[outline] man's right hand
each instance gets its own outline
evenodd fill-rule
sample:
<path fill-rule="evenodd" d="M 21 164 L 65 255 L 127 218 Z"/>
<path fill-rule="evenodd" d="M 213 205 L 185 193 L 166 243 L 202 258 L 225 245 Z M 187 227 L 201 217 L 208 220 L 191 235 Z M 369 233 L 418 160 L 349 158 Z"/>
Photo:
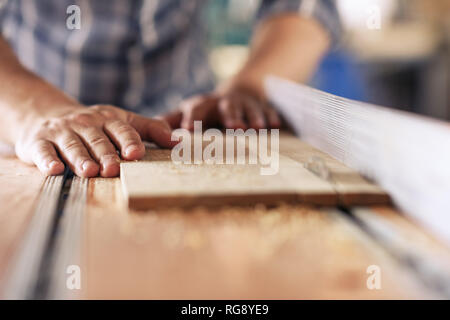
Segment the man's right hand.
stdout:
<path fill-rule="evenodd" d="M 35 164 L 42 173 L 49 175 L 60 175 L 65 169 L 64 163 L 68 165 L 75 174 L 82 177 L 94 177 L 99 175 L 103 177 L 114 177 L 118 175 L 120 170 L 120 157 L 125 160 L 139 160 L 145 155 L 145 149 L 142 140 L 152 141 L 163 147 L 173 147 L 177 142 L 171 142 L 171 128 L 167 123 L 161 120 L 151 119 L 108 105 L 99 105 L 91 107 L 76 107 L 65 109 L 57 115 L 31 120 L 21 131 L 15 146 L 17 156 L 23 161 Z M 116 150 L 120 151 L 120 156 Z"/>

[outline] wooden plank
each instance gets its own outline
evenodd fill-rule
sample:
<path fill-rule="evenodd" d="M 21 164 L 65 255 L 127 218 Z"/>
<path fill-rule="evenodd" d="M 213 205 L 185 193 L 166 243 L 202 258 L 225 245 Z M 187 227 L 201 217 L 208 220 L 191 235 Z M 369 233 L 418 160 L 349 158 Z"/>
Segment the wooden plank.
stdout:
<path fill-rule="evenodd" d="M 220 208 L 198 207 L 187 210 L 178 209 L 156 210 L 144 212 L 124 210 L 120 181 L 116 179 L 91 179 L 88 194 L 83 270 L 84 298 L 93 299 L 317 299 L 388 299 L 427 298 L 427 293 L 410 277 L 406 275 L 379 252 L 379 247 L 364 240 L 365 236 L 346 219 L 336 219 L 331 215 L 308 206 L 286 205 L 270 208 L 259 205 L 255 207 L 239 207 L 227 206 Z M 369 265 L 379 265 L 382 271 L 382 290 L 369 290 L 366 286 L 367 276 L 366 270 Z"/>
<path fill-rule="evenodd" d="M 280 153 L 290 158 L 303 164 L 308 163 L 313 156 L 322 159 L 329 171 L 330 176 L 329 180 L 334 187 L 338 195 L 338 203 L 345 206 L 364 205 L 385 205 L 390 204 L 391 200 L 389 196 L 385 191 L 375 184 L 369 181 L 356 171 L 348 167 L 328 154 L 317 149 L 294 136 L 289 134 L 282 134 L 280 141 Z"/>
<path fill-rule="evenodd" d="M 130 208 L 143 209 L 165 206 L 216 205 L 233 204 L 245 205 L 258 203 L 269 204 L 275 204 L 281 201 L 296 201 L 329 205 L 336 204 L 336 194 L 328 182 L 322 180 L 307 170 L 301 165 L 284 157 L 280 156 L 280 170 L 278 174 L 271 176 L 261 176 L 259 165 L 211 165 L 207 164 L 197 165 L 178 165 L 170 162 L 170 150 L 154 150 L 148 152 L 144 160 L 139 162 L 121 163 L 121 180 Z M 166 161 L 153 160 L 162 157 L 167 157 Z"/>
<path fill-rule="evenodd" d="M 167 206 L 218 205 L 232 204 L 239 205 L 249 205 L 258 203 L 272 205 L 282 202 L 296 202 L 308 204 L 328 205 L 347 204 L 383 204 L 389 202 L 388 196 L 379 188 L 363 179 L 357 172 L 349 169 L 332 158 L 288 135 L 282 135 L 280 139 L 279 170 L 277 174 L 264 176 L 260 174 L 261 165 L 217 164 L 175 164 L 170 159 L 171 150 L 149 149 L 145 158 L 139 162 L 122 162 L 121 167 L 121 179 L 124 193 L 130 208 L 142 210 Z M 326 165 L 331 167 L 331 178 L 327 181 L 304 167 L 311 156 L 324 157 Z"/>

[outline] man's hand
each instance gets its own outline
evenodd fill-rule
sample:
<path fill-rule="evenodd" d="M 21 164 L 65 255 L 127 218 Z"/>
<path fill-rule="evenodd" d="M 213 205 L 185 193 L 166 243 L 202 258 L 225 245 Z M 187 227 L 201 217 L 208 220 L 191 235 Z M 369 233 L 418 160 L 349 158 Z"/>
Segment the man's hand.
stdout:
<path fill-rule="evenodd" d="M 45 175 L 60 175 L 64 170 L 64 162 L 68 165 L 76 175 L 83 177 L 92 177 L 100 175 L 104 177 L 113 177 L 118 175 L 120 158 L 116 150 L 120 150 L 120 156 L 126 160 L 138 160 L 144 156 L 145 150 L 142 140 L 152 141 L 163 147 L 173 147 L 176 142 L 171 142 L 171 130 L 168 124 L 164 121 L 146 118 L 120 109 L 112 106 L 99 105 L 87 108 L 77 107 L 59 110 L 57 114 L 43 118 L 33 120 L 29 125 L 23 127 L 18 141 L 15 146 L 16 153 L 20 159 L 26 162 L 35 164 Z"/>
<path fill-rule="evenodd" d="M 204 96 L 197 96 L 184 101 L 176 112 L 165 116 L 166 120 L 174 127 L 182 127 L 188 129 L 192 129 L 195 120 L 202 120 L 206 126 L 222 125 L 227 128 L 276 128 L 280 126 L 280 120 L 276 112 L 267 104 L 264 89 L 264 80 L 268 74 L 291 80 L 303 82 L 307 81 L 313 73 L 323 55 L 327 50 L 330 44 L 329 36 L 325 29 L 313 19 L 303 17 L 296 13 L 287 13 L 273 16 L 258 25 L 252 39 L 249 57 L 242 69 L 227 83 L 212 94 Z"/>
<path fill-rule="evenodd" d="M 264 128 L 278 128 L 281 124 L 280 119 L 276 111 L 263 100 L 259 95 L 248 90 L 236 88 L 232 88 L 225 90 L 218 90 L 217 92 L 207 95 L 194 96 L 182 102 L 178 110 L 162 117 L 174 128 L 181 127 L 192 131 L 194 127 L 194 121 L 203 121 L 204 126 L 216 126 L 220 125 L 224 127 L 236 129 L 240 128 L 244 129 L 249 128 L 259 129 Z"/>

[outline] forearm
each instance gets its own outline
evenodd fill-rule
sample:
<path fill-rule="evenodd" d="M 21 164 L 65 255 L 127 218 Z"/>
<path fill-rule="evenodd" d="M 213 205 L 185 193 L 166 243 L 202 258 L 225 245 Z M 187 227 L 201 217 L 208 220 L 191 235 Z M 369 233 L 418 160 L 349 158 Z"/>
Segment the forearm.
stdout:
<path fill-rule="evenodd" d="M 247 62 L 239 73 L 231 82 L 232 84 L 247 87 L 251 90 L 255 90 L 258 95 L 263 95 L 264 79 L 267 75 L 274 75 L 296 81 L 304 82 L 308 80 L 316 68 L 322 57 L 330 46 L 330 39 L 325 29 L 314 20 L 302 17 L 296 14 L 284 14 L 272 18 L 263 22 L 256 30 L 252 40 L 251 48 L 249 58 Z"/>
<path fill-rule="evenodd" d="M 37 119 L 53 112 L 63 112 L 66 110 L 80 105 L 59 90 L 27 70 L 22 66 L 5 40 L 0 35 L 0 84 L 0 115 L 0 140 L 14 144 L 18 136 L 19 127 L 25 125 L 31 119 Z"/>

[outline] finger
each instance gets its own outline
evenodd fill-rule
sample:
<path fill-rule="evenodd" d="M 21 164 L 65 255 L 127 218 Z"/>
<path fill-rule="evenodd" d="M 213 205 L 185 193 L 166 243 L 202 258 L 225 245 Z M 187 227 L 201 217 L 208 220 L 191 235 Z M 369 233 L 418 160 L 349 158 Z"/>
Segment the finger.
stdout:
<path fill-rule="evenodd" d="M 41 172 L 47 175 L 58 175 L 63 173 L 65 168 L 63 163 L 59 158 L 53 145 L 50 141 L 40 140 L 33 145 L 31 152 L 32 152 L 32 160 Z"/>
<path fill-rule="evenodd" d="M 100 175 L 103 177 L 113 177 L 118 176 L 120 169 L 120 159 L 116 151 L 116 149 L 106 134 L 101 130 L 95 127 L 81 128 L 76 131 L 79 136 L 83 141 L 87 148 L 88 148 L 89 152 L 100 165 Z"/>
<path fill-rule="evenodd" d="M 276 110 L 274 109 L 270 106 L 266 106 L 263 110 L 268 124 L 270 127 L 271 128 L 280 128 L 281 124 L 281 120 Z"/>
<path fill-rule="evenodd" d="M 136 114 L 130 114 L 129 121 L 130 125 L 138 132 L 142 139 L 155 142 L 157 144 L 162 147 L 171 148 L 175 146 L 179 141 L 172 141 L 171 138 L 172 132 L 171 128 L 167 122 L 163 120 L 147 118 Z"/>
<path fill-rule="evenodd" d="M 184 102 L 181 107 L 182 113 L 181 127 L 190 130 L 194 130 L 194 121 L 202 121 L 205 126 L 211 125 L 214 120 L 217 120 L 217 113 L 213 112 L 218 108 L 216 108 L 218 100 L 216 97 L 208 96 L 199 96 L 190 99 Z"/>
<path fill-rule="evenodd" d="M 80 139 L 75 133 L 71 132 L 68 132 L 61 134 L 52 141 L 56 146 L 58 150 L 61 157 L 62 157 L 66 164 L 68 164 L 72 171 L 77 175 L 81 177 L 93 177 L 98 175 L 99 171 L 99 166 L 91 157 L 88 151 L 85 146 Z"/>
<path fill-rule="evenodd" d="M 170 125 L 172 129 L 176 129 L 181 127 L 181 123 L 183 114 L 182 114 L 181 110 L 177 110 L 172 112 L 171 112 L 160 117 L 155 117 L 155 119 L 160 119 L 166 121 Z"/>
<path fill-rule="evenodd" d="M 222 98 L 218 104 L 218 108 L 222 123 L 226 128 L 238 129 L 239 128 L 245 129 L 246 127 L 243 118 L 243 108 L 241 104 L 238 99 Z"/>
<path fill-rule="evenodd" d="M 106 122 L 104 126 L 105 133 L 106 133 L 120 150 L 122 158 L 126 160 L 138 160 L 142 158 L 145 154 L 145 147 L 137 131 L 130 125 L 120 120 L 112 120 Z"/>
<path fill-rule="evenodd" d="M 266 125 L 264 113 L 260 105 L 255 101 L 252 99 L 249 98 L 245 99 L 245 112 L 248 123 L 250 127 L 258 130 L 266 127 Z"/>

